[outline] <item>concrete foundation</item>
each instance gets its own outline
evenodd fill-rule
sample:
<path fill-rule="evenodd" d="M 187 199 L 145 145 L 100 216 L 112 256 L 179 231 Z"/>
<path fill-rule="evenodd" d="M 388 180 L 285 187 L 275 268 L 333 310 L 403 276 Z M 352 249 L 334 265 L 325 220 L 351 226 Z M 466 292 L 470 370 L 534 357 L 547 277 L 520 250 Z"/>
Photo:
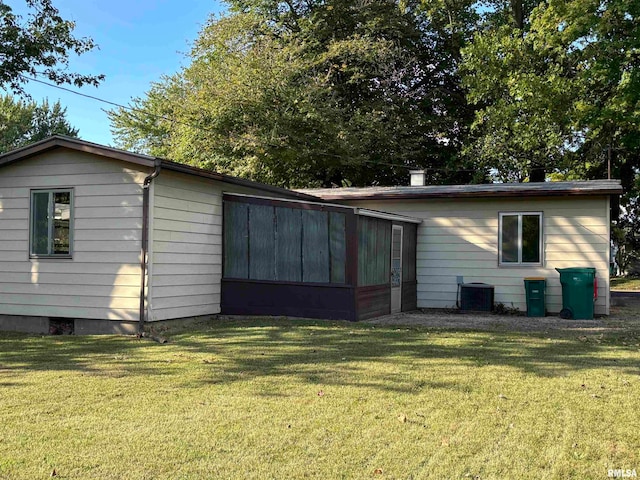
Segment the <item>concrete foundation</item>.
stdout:
<path fill-rule="evenodd" d="M 21 316 L 17 315 L 0 315 L 0 330 L 5 331 L 12 331 L 28 333 L 47 334 L 49 333 L 49 318 L 47 317 Z"/>
<path fill-rule="evenodd" d="M 138 331 L 138 321 L 132 321 L 106 320 L 92 319 L 74 319 L 74 335 L 94 335 L 109 334 L 132 335 L 136 334 Z"/>
<path fill-rule="evenodd" d="M 41 317 L 10 315 L 0 315 L 0 331 L 12 331 L 28 333 L 47 334 L 52 332 L 51 326 L 67 322 L 72 323 L 72 333 L 76 335 L 99 335 L 103 334 L 132 335 L 138 334 L 139 322 L 135 321 L 67 318 L 54 317 Z M 146 333 L 161 333 L 168 330 L 173 330 L 210 320 L 216 316 L 205 315 L 196 317 L 189 317 L 145 323 L 144 328 Z"/>

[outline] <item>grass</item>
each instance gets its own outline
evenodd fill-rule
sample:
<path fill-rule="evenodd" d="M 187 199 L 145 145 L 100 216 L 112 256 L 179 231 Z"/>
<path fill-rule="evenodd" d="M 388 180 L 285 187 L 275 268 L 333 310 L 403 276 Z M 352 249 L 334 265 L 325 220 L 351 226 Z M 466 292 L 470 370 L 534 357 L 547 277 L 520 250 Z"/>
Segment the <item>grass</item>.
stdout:
<path fill-rule="evenodd" d="M 612 290 L 640 290 L 640 277 L 612 277 L 610 280 Z"/>
<path fill-rule="evenodd" d="M 355 478 L 359 479 L 454 478 L 500 479 L 505 478 L 606 478 L 608 468 L 640 469 L 640 431 L 636 417 L 640 407 L 640 334 L 635 324 L 610 333 L 561 332 L 527 333 L 497 331 L 483 332 L 397 328 L 345 323 L 256 319 L 248 321 L 219 321 L 171 335 L 168 345 L 127 337 L 46 337 L 1 333 L 0 343 L 0 478 L 45 479 L 55 470 L 60 479 L 243 478 Z"/>

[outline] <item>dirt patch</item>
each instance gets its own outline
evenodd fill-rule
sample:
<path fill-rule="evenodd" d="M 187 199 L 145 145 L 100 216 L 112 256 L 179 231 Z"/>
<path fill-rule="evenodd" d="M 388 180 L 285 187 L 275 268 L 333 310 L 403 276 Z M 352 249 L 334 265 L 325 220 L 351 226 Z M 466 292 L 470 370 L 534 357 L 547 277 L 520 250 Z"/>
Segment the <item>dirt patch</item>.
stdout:
<path fill-rule="evenodd" d="M 436 328 L 457 329 L 486 330 L 527 331 L 570 330 L 601 331 L 605 330 L 609 327 L 602 319 L 586 320 L 565 320 L 558 317 L 540 317 L 510 316 L 476 313 L 452 313 L 432 312 L 426 310 L 388 315 L 365 321 L 377 325 L 391 325 L 420 326 Z"/>
<path fill-rule="evenodd" d="M 553 330 L 564 331 L 574 331 L 588 333 L 621 331 L 621 329 L 640 328 L 640 297 L 636 298 L 625 298 L 619 302 L 612 302 L 611 315 L 590 320 L 568 320 L 562 319 L 558 316 L 536 317 L 529 317 L 517 315 L 499 315 L 484 313 L 461 313 L 456 311 L 424 310 L 387 315 L 364 321 L 373 325 L 416 326 L 450 329 L 487 330 L 544 332 Z"/>

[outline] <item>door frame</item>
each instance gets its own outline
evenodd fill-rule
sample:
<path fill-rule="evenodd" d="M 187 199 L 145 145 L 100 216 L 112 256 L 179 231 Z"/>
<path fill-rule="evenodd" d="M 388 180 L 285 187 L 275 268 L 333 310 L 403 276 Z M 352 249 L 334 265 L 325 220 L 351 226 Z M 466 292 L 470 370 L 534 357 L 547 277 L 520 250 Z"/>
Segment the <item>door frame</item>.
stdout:
<path fill-rule="evenodd" d="M 402 281 L 403 267 L 402 263 L 403 257 L 403 240 L 404 228 L 400 225 L 392 225 L 391 245 L 390 246 L 390 271 L 393 272 L 393 263 L 394 259 L 393 255 L 394 245 L 394 230 L 400 230 L 400 272 L 399 287 L 393 287 L 392 282 L 392 275 L 390 275 L 390 287 L 391 291 L 390 300 L 390 313 L 397 313 L 402 311 Z M 396 288 L 398 292 L 398 303 L 397 307 L 393 304 L 394 297 L 393 292 Z"/>

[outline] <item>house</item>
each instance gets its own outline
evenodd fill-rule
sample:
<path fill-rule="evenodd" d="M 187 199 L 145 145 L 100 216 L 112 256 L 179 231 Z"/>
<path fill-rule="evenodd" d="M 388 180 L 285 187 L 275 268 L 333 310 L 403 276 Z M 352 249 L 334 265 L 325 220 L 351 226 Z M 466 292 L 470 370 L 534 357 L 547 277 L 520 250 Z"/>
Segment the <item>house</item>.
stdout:
<path fill-rule="evenodd" d="M 455 306 L 458 279 L 495 284 L 495 300 L 524 310 L 523 276 L 544 276 L 549 280 L 547 310 L 560 311 L 560 289 L 555 266 L 596 266 L 600 292 L 596 313 L 608 314 L 609 198 L 622 190 L 616 181 L 433 187 L 420 186 L 380 188 L 292 191 L 66 137 L 53 137 L 0 156 L 0 328 L 46 333 L 53 321 L 71 323 L 76 333 L 136 332 L 143 323 L 221 313 L 285 315 L 356 320 L 396 311 Z"/>
<path fill-rule="evenodd" d="M 309 189 L 299 191 L 333 202 L 394 213 L 422 219 L 417 231 L 417 308 L 455 308 L 458 296 L 458 284 L 480 282 L 495 286 L 495 302 L 526 312 L 526 303 L 523 279 L 527 277 L 543 277 L 547 280 L 546 305 L 548 313 L 558 313 L 562 308 L 562 289 L 556 268 L 581 267 L 595 267 L 598 284 L 598 296 L 595 306 L 595 315 L 609 315 L 610 199 L 623 193 L 618 180 L 439 186 L 425 186 L 423 171 L 412 171 L 411 186 L 355 188 Z"/>
<path fill-rule="evenodd" d="M 70 138 L 56 136 L 0 156 L 0 328 L 47 332 L 51 322 L 70 321 L 76 333 L 120 332 L 133 334 L 142 323 L 220 313 L 261 313 L 356 319 L 387 312 L 392 309 L 415 309 L 415 226 L 420 220 L 327 203 L 317 197 Z M 413 255 L 394 259 L 396 269 L 391 268 L 392 241 L 404 241 L 406 253 L 412 244 Z M 400 274 L 402 262 L 409 265 L 393 290 L 388 281 L 391 270 Z M 227 229 L 223 224 L 223 201 L 226 209 Z M 228 271 L 223 282 L 223 262 Z M 244 212 L 244 219 L 238 219 L 237 212 Z"/>

